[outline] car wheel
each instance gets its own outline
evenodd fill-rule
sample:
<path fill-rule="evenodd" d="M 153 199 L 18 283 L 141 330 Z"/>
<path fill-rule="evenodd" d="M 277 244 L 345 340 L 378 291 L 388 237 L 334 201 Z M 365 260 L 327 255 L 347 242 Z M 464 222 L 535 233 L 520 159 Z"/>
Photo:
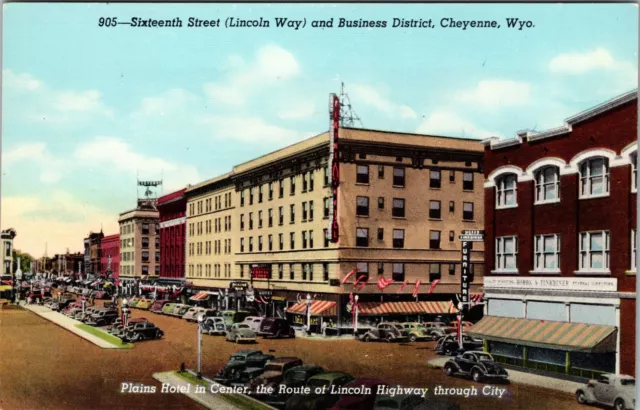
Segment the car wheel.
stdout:
<path fill-rule="evenodd" d="M 388 335 L 386 339 L 387 342 L 389 343 L 393 341 L 393 337 L 394 336 Z"/>
<path fill-rule="evenodd" d="M 141 341 L 143 340 L 143 336 L 142 334 L 138 334 L 137 337 L 137 341 Z"/>
<path fill-rule="evenodd" d="M 369 342 L 371 341 L 371 337 L 369 335 L 365 335 L 363 339 L 364 342 Z"/>
<path fill-rule="evenodd" d="M 162 337 L 162 333 L 158 330 L 156 333 L 156 339 L 160 339 Z"/>
<path fill-rule="evenodd" d="M 472 373 L 472 378 L 474 382 L 480 382 L 482 379 L 482 374 L 478 369 L 474 369 Z"/>
<path fill-rule="evenodd" d="M 235 338 L 235 343 L 239 344 L 240 342 L 240 338 L 241 337 L 237 336 Z"/>
<path fill-rule="evenodd" d="M 410 335 L 409 340 L 410 342 L 414 342 L 418 339 L 417 338 L 416 336 L 412 334 L 413 335 Z"/>
<path fill-rule="evenodd" d="M 444 371 L 445 375 L 449 376 L 453 376 L 455 374 L 455 370 L 453 365 L 447 364 L 446 366 L 445 364 Z"/>
<path fill-rule="evenodd" d="M 450 347 L 447 347 L 444 351 L 445 355 L 450 356 L 452 355 L 453 351 Z"/>
<path fill-rule="evenodd" d="M 623 399 L 617 399 L 614 403 L 614 408 L 617 410 L 624 410 L 627 408 Z"/>
<path fill-rule="evenodd" d="M 584 392 L 585 391 L 579 390 L 576 394 L 576 398 L 578 403 L 581 404 L 586 404 L 587 400 L 586 401 L 586 396 Z"/>

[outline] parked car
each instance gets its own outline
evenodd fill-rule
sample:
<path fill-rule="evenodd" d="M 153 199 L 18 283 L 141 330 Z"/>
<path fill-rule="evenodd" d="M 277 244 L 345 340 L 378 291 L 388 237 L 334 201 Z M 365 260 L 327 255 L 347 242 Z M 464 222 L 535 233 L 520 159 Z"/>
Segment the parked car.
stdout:
<path fill-rule="evenodd" d="M 387 384 L 380 380 L 373 378 L 360 378 L 344 385 L 344 387 L 359 388 L 366 387 L 371 389 L 371 394 L 349 395 L 341 395 L 339 400 L 333 406 L 330 410 L 369 410 L 373 408 L 377 394 L 378 386 L 384 386 Z"/>
<path fill-rule="evenodd" d="M 118 330 L 122 329 L 122 320 L 119 316 L 110 326 L 107 327 L 107 331 L 113 334 L 118 328 Z M 130 325 L 138 323 L 148 322 L 149 321 L 145 318 L 132 318 L 128 320 L 128 325 Z"/>
<path fill-rule="evenodd" d="M 85 323 L 92 326 L 103 326 L 108 325 L 115 320 L 118 316 L 118 312 L 114 310 L 104 310 L 93 314 L 87 319 Z"/>
<path fill-rule="evenodd" d="M 183 315 L 189 310 L 190 306 L 186 304 L 176 304 L 173 310 L 169 314 L 169 315 L 177 317 L 182 318 Z"/>
<path fill-rule="evenodd" d="M 268 361 L 275 357 L 272 355 L 267 355 L 258 350 L 242 350 L 234 353 L 230 358 L 229 362 L 218 371 L 214 378 L 215 381 L 221 384 L 227 385 L 239 379 L 243 370 L 251 368 L 258 368 L 263 369 Z"/>
<path fill-rule="evenodd" d="M 463 329 L 472 327 L 473 326 L 473 322 L 467 321 L 462 321 L 461 324 L 462 322 Z M 452 321 L 449 323 L 449 327 L 456 329 L 457 329 L 458 325 L 458 322 L 456 321 Z"/>
<path fill-rule="evenodd" d="M 415 322 L 406 322 L 401 324 L 401 326 L 408 335 L 408 339 L 410 342 L 421 341 L 431 338 L 427 330 L 422 324 Z"/>
<path fill-rule="evenodd" d="M 458 336 L 455 334 L 451 334 L 439 340 L 436 346 L 436 353 L 441 355 L 443 354 L 449 356 L 455 355 L 461 353 L 459 345 Z M 462 337 L 462 351 L 473 351 L 481 349 L 483 345 L 482 341 L 463 334 Z"/>
<path fill-rule="evenodd" d="M 99 312 L 103 310 L 107 310 L 105 308 L 92 306 L 93 307 L 86 308 L 84 312 L 84 314 L 81 310 L 77 312 L 76 312 L 74 317 L 75 319 L 83 322 L 87 321 L 90 317 L 90 316 Z"/>
<path fill-rule="evenodd" d="M 149 299 L 142 299 L 136 304 L 135 308 L 143 310 L 149 310 L 153 302 L 153 300 Z"/>
<path fill-rule="evenodd" d="M 359 337 L 359 339 L 365 342 L 376 341 L 388 341 L 386 342 L 402 341 L 407 338 L 407 334 L 398 324 L 389 322 L 385 322 L 378 324 L 376 328 L 369 329 L 368 331 Z"/>
<path fill-rule="evenodd" d="M 318 410 L 330 408 L 334 404 L 340 399 L 340 395 L 324 394 L 297 394 L 290 397 L 285 404 L 285 410 Z M 328 393 L 331 389 L 331 386 L 342 386 L 356 379 L 349 374 L 340 372 L 331 372 L 315 375 L 309 379 L 306 386 L 311 388 L 312 393 L 317 388 L 321 388 L 325 386 Z"/>
<path fill-rule="evenodd" d="M 450 328 L 440 327 L 442 328 L 434 328 L 428 331 L 428 333 L 432 340 L 439 340 L 449 335 L 456 334 L 456 329 Z"/>
<path fill-rule="evenodd" d="M 205 318 L 208 317 L 214 316 L 215 310 L 202 307 L 192 307 L 181 317 L 190 322 L 197 322 L 198 316 L 203 315 Z"/>
<path fill-rule="evenodd" d="M 162 310 L 165 305 L 172 302 L 166 300 L 156 300 L 152 305 L 149 310 L 154 313 L 162 313 Z"/>
<path fill-rule="evenodd" d="M 130 308 L 136 308 L 137 304 L 139 303 L 141 299 L 139 298 L 132 298 L 128 300 L 128 304 Z"/>
<path fill-rule="evenodd" d="M 263 399 L 265 395 L 263 394 L 257 394 L 257 389 L 260 385 L 265 388 L 271 388 L 275 391 L 277 387 L 282 381 L 285 372 L 290 369 L 304 364 L 301 359 L 293 357 L 280 357 L 271 360 L 267 363 L 264 369 L 264 373 L 258 377 L 254 379 L 247 385 L 250 390 L 250 395 L 259 399 Z"/>
<path fill-rule="evenodd" d="M 261 316 L 247 316 L 242 323 L 249 325 L 249 326 L 253 331 L 257 333 L 260 332 L 261 323 L 265 318 Z"/>
<path fill-rule="evenodd" d="M 257 336 L 255 332 L 246 324 L 242 323 L 234 323 L 231 327 L 226 334 L 226 341 L 232 341 L 236 343 L 245 342 L 256 342 Z"/>
<path fill-rule="evenodd" d="M 228 385 L 232 387 L 244 387 L 256 378 L 260 377 L 264 372 L 264 368 L 258 367 L 247 367 L 237 373 L 228 381 Z"/>
<path fill-rule="evenodd" d="M 462 375 L 470 375 L 475 382 L 479 382 L 486 379 L 499 380 L 504 380 L 508 379 L 508 373 L 501 365 L 494 361 L 493 357 L 488 353 L 477 351 L 469 351 L 461 354 L 445 363 L 444 372 L 447 376 Z"/>
<path fill-rule="evenodd" d="M 211 335 L 226 335 L 226 328 L 223 317 L 209 317 L 203 322 L 201 332 Z"/>
<path fill-rule="evenodd" d="M 151 339 L 159 339 L 164 336 L 164 332 L 160 329 L 156 327 L 153 323 L 147 322 L 142 323 L 137 323 L 126 329 L 126 333 L 122 339 L 126 341 L 139 341 Z"/>
<path fill-rule="evenodd" d="M 282 337 L 295 338 L 295 330 L 286 319 L 278 318 L 264 318 L 260 325 L 260 330 L 258 334 L 266 338 L 280 338 Z"/>
<path fill-rule="evenodd" d="M 225 323 L 225 327 L 226 326 L 228 330 L 234 323 L 238 323 L 243 322 L 246 317 L 251 316 L 254 312 L 243 310 L 236 311 L 232 310 L 227 310 L 221 312 L 220 316 L 224 319 Z"/>
<path fill-rule="evenodd" d="M 377 395 L 373 409 L 374 410 L 460 410 L 460 406 L 442 399 L 429 398 L 425 399 L 417 395 L 409 394 L 411 395 Z"/>
<path fill-rule="evenodd" d="M 289 388 L 303 387 L 311 377 L 326 372 L 323 368 L 319 366 L 311 364 L 305 364 L 291 368 L 284 372 L 280 385 Z M 279 386 L 274 393 L 264 399 L 265 403 L 279 408 L 284 407 L 286 402 L 293 394 L 279 394 L 278 392 Z"/>
<path fill-rule="evenodd" d="M 635 378 L 625 375 L 602 374 L 595 380 L 590 380 L 587 384 L 576 391 L 576 398 L 579 404 L 597 404 L 607 406 L 613 406 L 615 410 L 631 410 L 635 409 Z"/>
<path fill-rule="evenodd" d="M 162 313 L 166 315 L 170 315 L 170 314 L 174 309 L 178 303 L 172 302 L 173 303 L 168 303 L 164 305 L 162 309 Z"/>
<path fill-rule="evenodd" d="M 228 363 L 245 363 L 253 367 L 264 367 L 268 361 L 274 359 L 274 355 L 265 354 L 259 350 L 248 349 L 234 352 L 231 356 Z"/>

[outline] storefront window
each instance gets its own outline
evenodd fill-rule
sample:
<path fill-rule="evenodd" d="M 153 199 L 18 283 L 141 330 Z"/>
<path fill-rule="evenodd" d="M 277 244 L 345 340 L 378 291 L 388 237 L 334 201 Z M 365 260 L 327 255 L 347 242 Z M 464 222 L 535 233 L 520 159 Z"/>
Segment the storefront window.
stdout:
<path fill-rule="evenodd" d="M 506 343 L 490 341 L 490 353 L 493 355 L 497 355 L 509 357 L 522 359 L 524 356 L 524 350 L 523 346 L 520 346 Z"/>
<path fill-rule="evenodd" d="M 615 353 L 593 353 L 571 352 L 571 367 L 575 369 L 598 370 L 598 371 L 614 373 L 615 371 Z"/>

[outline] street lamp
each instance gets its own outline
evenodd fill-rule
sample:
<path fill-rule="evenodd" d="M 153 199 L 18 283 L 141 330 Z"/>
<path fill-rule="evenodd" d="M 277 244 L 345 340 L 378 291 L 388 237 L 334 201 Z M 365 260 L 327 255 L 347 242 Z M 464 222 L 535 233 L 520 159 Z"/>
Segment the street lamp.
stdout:
<path fill-rule="evenodd" d="M 311 319 L 311 308 L 310 310 L 311 302 L 311 295 L 307 293 L 306 297 L 307 317 L 307 332 L 310 333 Z"/>
<path fill-rule="evenodd" d="M 197 343 L 198 347 L 197 368 L 197 377 L 202 378 L 201 368 L 202 354 L 202 328 L 204 320 L 204 314 L 199 314 L 197 318 L 197 324 L 198 322 L 197 331 Z"/>
<path fill-rule="evenodd" d="M 354 306 L 354 314 L 355 318 L 354 329 L 354 335 L 358 336 L 357 335 L 358 327 L 358 305 L 359 295 L 355 295 L 354 300 L 355 301 Z"/>
<path fill-rule="evenodd" d="M 126 330 L 126 328 L 128 324 L 128 319 L 130 311 L 128 307 L 128 302 L 126 298 L 123 298 L 122 303 L 122 320 L 123 330 L 127 331 Z"/>

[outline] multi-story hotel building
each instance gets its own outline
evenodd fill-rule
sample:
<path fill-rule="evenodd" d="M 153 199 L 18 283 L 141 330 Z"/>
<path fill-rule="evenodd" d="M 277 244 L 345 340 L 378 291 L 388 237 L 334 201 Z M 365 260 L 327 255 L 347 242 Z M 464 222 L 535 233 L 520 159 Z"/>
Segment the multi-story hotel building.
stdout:
<path fill-rule="evenodd" d="M 463 230 L 482 229 L 484 214 L 482 165 L 483 149 L 479 141 L 474 140 L 345 128 L 339 128 L 340 142 L 335 158 L 340 162 L 340 181 L 336 209 L 332 209 L 330 167 L 330 135 L 325 133 L 234 167 L 231 173 L 187 188 L 187 278 L 198 287 L 228 289 L 230 282 L 246 282 L 260 301 L 269 301 L 276 313 L 310 295 L 314 302 L 312 314 L 325 314 L 344 323 L 351 319 L 347 312 L 350 293 L 360 294 L 360 316 L 397 313 L 446 313 L 454 294 L 460 293 L 460 270 L 461 247 L 458 237 Z M 473 279 L 472 290 L 479 293 L 483 275 L 483 248 L 481 243 L 472 250 Z M 332 213 L 336 215 L 340 233 L 337 243 L 327 239 Z M 394 281 L 381 291 L 377 285 L 380 278 Z M 442 302 L 420 306 L 417 300 Z M 340 280 L 357 269 L 344 285 Z M 420 280 L 416 298 L 411 296 Z M 361 283 L 355 288 L 353 282 L 359 279 Z"/>
<path fill-rule="evenodd" d="M 184 189 L 165 195 L 159 198 L 157 207 L 159 215 L 160 268 L 159 273 L 160 278 L 165 281 L 170 281 L 183 282 L 185 277 L 185 257 L 186 235 L 186 209 L 187 205 L 185 193 L 185 189 Z"/>
<path fill-rule="evenodd" d="M 524 132 L 509 140 L 490 139 L 485 141 L 485 259 L 487 270 L 484 283 L 486 316 L 468 332 L 488 340 L 486 348 L 501 361 L 522 367 L 591 378 L 602 372 L 620 373 L 634 375 L 635 351 L 635 318 L 637 150 L 637 98 L 634 90 L 567 119 L 564 126 L 540 133 Z"/>
<path fill-rule="evenodd" d="M 102 230 L 101 232 L 89 235 L 90 259 L 90 268 L 89 273 L 95 277 L 100 276 L 101 247 L 101 242 L 104 237 Z"/>
<path fill-rule="evenodd" d="M 14 239 L 17 235 L 15 229 L 9 228 L 10 229 L 4 230 L 0 233 L 0 237 L 2 241 L 2 276 L 13 276 L 13 243 Z"/>
<path fill-rule="evenodd" d="M 158 276 L 160 268 L 160 246 L 158 233 L 159 229 L 158 224 L 159 214 L 156 207 L 155 202 L 140 200 L 137 208 L 123 213 L 119 215 L 120 235 L 120 271 L 119 278 L 121 283 L 135 280 L 146 279 L 151 276 Z"/>
<path fill-rule="evenodd" d="M 113 235 L 105 236 L 100 243 L 100 263 L 99 276 L 108 278 L 109 274 L 108 270 L 111 270 L 110 274 L 115 278 L 119 272 L 120 246 L 120 234 L 115 234 Z"/>

